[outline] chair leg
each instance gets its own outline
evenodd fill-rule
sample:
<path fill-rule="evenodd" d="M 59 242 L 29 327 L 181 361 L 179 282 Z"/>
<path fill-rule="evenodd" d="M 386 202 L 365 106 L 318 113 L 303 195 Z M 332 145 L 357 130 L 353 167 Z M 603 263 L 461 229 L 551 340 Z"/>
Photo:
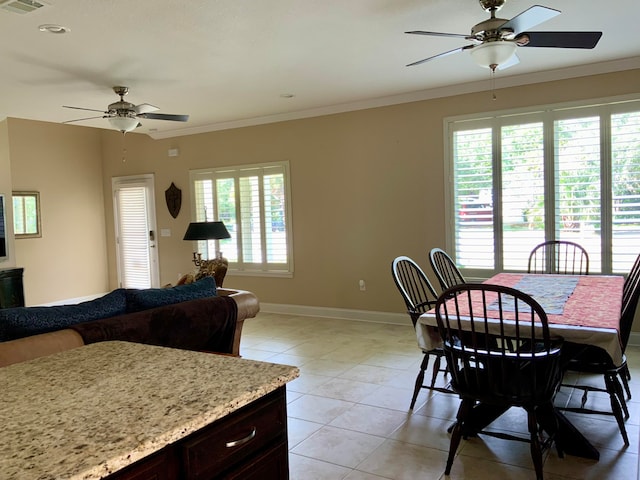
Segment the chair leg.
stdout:
<path fill-rule="evenodd" d="M 542 451 L 538 435 L 538 423 L 536 419 L 535 408 L 528 408 L 527 411 L 528 423 L 528 427 L 530 434 L 530 449 L 536 475 L 536 480 L 543 480 L 543 468 Z"/>
<path fill-rule="evenodd" d="M 434 359 L 434 364 L 432 368 L 432 376 L 430 386 L 432 388 L 434 388 L 437 377 L 438 372 L 440 371 L 441 363 L 441 356 L 436 354 Z"/>
<path fill-rule="evenodd" d="M 413 410 L 419 393 L 424 381 L 425 371 L 428 365 L 429 358 L 429 354 L 425 352 L 421 365 L 420 370 L 416 379 L 413 395 L 410 406 L 410 410 Z"/>
<path fill-rule="evenodd" d="M 457 420 L 453 427 L 448 456 L 445 471 L 445 476 L 450 474 L 455 455 L 460 443 L 462 437 L 463 425 L 471 410 L 475 403 L 473 400 L 462 399 L 456 417 Z"/>
<path fill-rule="evenodd" d="M 629 441 L 624 422 L 622 409 L 618 400 L 616 392 L 616 388 L 614 383 L 615 379 L 612 378 L 612 375 L 608 374 L 605 377 L 605 382 L 607 390 L 609 394 L 612 411 L 617 422 L 622 436 L 625 444 L 627 447 L 629 445 Z"/>
<path fill-rule="evenodd" d="M 558 435 L 559 428 L 559 424 L 554 405 L 551 403 L 539 406 L 536 414 L 538 423 L 540 426 L 540 430 L 546 431 L 550 438 L 555 444 L 557 453 L 559 458 L 564 458 L 564 448 Z"/>
<path fill-rule="evenodd" d="M 630 372 L 627 364 L 625 364 L 620 371 L 619 374 L 623 385 L 627 396 L 626 399 L 630 401 L 632 397 L 629 385 L 629 380 L 631 379 L 630 374 Z"/>
<path fill-rule="evenodd" d="M 583 409 L 585 408 L 585 405 L 588 399 L 588 397 L 589 387 L 585 387 L 583 391 L 583 394 L 581 400 L 581 404 L 580 408 Z"/>
<path fill-rule="evenodd" d="M 624 414 L 625 421 L 630 417 L 629 412 L 627 406 L 626 400 L 623 392 L 623 388 L 617 374 L 613 374 L 611 377 L 612 383 L 614 387 L 616 396 Z"/>

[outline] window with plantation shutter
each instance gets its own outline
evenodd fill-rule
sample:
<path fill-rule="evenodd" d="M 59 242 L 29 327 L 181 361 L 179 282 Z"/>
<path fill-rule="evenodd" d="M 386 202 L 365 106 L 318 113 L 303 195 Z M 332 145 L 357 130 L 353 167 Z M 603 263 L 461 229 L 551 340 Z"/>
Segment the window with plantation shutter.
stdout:
<path fill-rule="evenodd" d="M 638 225 L 640 225 L 640 110 L 633 112 L 615 114 L 611 115 L 611 163 L 612 203 L 611 207 L 612 215 L 611 223 L 612 235 L 612 257 L 611 262 L 613 271 L 625 271 L 630 263 L 634 261 L 635 257 L 633 253 L 640 249 L 640 242 L 638 236 Z"/>
<path fill-rule="evenodd" d="M 567 240 L 576 242 L 587 249 L 591 273 L 628 273 L 639 252 L 640 238 L 640 99 L 626 99 L 614 102 L 601 102 L 596 105 L 552 106 L 530 110 L 447 120 L 448 158 L 451 183 L 448 187 L 450 222 L 449 248 L 454 254 L 456 262 L 466 276 L 484 278 L 498 271 L 526 271 L 530 252 L 534 246 L 546 240 Z"/>
<path fill-rule="evenodd" d="M 289 175 L 287 162 L 274 163 L 196 170 L 189 172 L 193 189 L 193 213 L 195 221 L 223 221 L 232 238 L 219 241 L 219 249 L 229 262 L 229 271 L 236 273 L 276 275 L 289 275 L 293 272 L 292 261 Z M 216 251 L 216 241 L 199 241 L 198 250 L 206 258 L 213 258 Z"/>

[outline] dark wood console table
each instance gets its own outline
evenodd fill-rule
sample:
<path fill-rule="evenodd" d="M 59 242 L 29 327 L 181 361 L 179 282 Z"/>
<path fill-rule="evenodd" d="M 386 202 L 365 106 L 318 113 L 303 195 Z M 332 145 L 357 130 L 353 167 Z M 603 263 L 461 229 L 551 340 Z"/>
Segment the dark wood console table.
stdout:
<path fill-rule="evenodd" d="M 8 308 L 25 306 L 23 283 L 23 268 L 0 268 L 0 308 Z"/>

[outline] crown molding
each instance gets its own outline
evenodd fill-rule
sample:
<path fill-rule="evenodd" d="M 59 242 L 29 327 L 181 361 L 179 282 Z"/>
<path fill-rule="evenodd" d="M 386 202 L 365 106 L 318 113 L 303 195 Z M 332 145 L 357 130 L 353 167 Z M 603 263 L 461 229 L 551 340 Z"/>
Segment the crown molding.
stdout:
<path fill-rule="evenodd" d="M 154 139 L 163 139 L 260 125 L 315 117 L 388 106 L 492 90 L 491 80 L 466 83 L 390 96 L 317 108 L 219 123 L 190 128 L 155 132 L 148 134 Z M 500 78 L 500 88 L 504 88 L 603 74 L 640 68 L 640 57 L 622 59 L 559 69 L 524 74 Z"/>

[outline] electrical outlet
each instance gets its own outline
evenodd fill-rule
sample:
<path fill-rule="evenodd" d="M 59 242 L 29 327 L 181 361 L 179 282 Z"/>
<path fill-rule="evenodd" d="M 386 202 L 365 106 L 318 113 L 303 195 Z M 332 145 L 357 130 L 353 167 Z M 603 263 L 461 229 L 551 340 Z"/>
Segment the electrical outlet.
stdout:
<path fill-rule="evenodd" d="M 359 287 L 360 291 L 366 291 L 366 285 L 364 280 L 359 280 Z"/>

